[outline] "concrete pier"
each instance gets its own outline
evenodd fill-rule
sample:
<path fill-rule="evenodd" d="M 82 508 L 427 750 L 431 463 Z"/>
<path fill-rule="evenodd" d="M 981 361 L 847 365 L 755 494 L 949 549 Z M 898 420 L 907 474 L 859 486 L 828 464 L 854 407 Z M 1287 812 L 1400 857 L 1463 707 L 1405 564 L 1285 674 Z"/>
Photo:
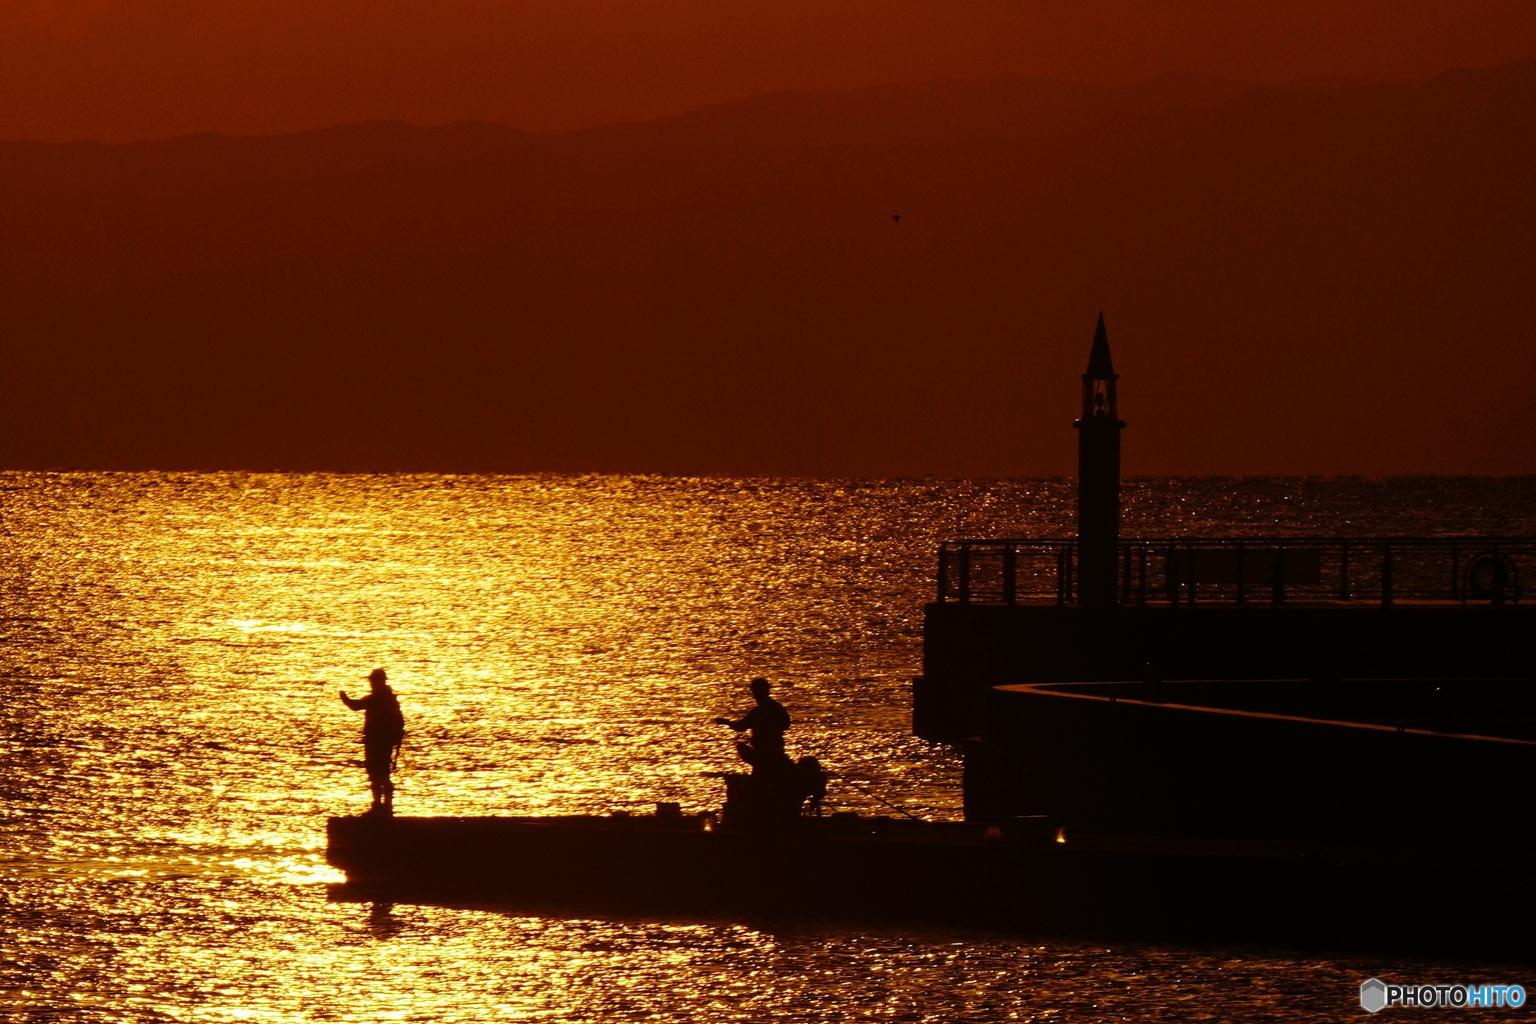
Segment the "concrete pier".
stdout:
<path fill-rule="evenodd" d="M 1039 684 L 1004 687 L 990 695 L 986 728 L 966 745 L 966 817 L 999 821 L 1012 815 L 1043 814 L 1065 823 L 1126 833 L 1361 844 L 1400 850 L 1460 849 L 1523 859 L 1536 837 L 1536 821 L 1524 811 L 1536 769 L 1536 686 L 1525 680 L 1302 680 Z"/>
<path fill-rule="evenodd" d="M 1045 819 L 1006 819 L 993 823 L 929 823 L 852 817 L 808 820 L 804 827 L 773 835 L 706 831 L 698 818 L 664 821 L 649 817 L 521 818 L 423 818 L 367 816 L 329 819 L 327 861 L 347 872 L 349 883 L 332 887 L 332 900 L 490 905 L 512 913 L 635 915 L 681 920 L 732 918 L 766 923 L 824 919 L 988 928 L 1039 936 L 1162 942 L 1188 941 L 1348 950 L 1446 951 L 1524 959 L 1533 954 L 1529 938 L 1512 942 L 1465 912 L 1470 880 L 1499 896 L 1499 917 L 1518 921 L 1533 908 L 1525 857 L 1504 860 L 1487 852 L 1387 849 L 1322 842 L 1143 836 L 1055 824 Z"/>
<path fill-rule="evenodd" d="M 1146 604 L 1097 609 L 1071 604 L 1016 604 L 943 601 L 925 606 L 923 675 L 914 681 L 914 732 L 931 740 L 958 742 L 978 733 L 986 720 L 987 694 L 995 686 L 1047 682 L 1144 680 L 1149 670 L 1162 679 L 1251 679 L 1536 678 L 1536 607 L 1427 601 L 1369 602 L 1290 602 L 1280 605 L 1208 601 L 1197 604 Z"/>

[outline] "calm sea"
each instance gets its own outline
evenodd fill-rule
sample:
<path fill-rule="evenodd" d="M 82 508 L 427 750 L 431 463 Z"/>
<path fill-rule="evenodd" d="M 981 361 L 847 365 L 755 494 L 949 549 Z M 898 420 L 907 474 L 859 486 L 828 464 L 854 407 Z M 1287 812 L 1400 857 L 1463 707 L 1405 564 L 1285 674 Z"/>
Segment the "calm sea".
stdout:
<path fill-rule="evenodd" d="M 958 816 L 958 759 L 910 735 L 908 705 L 937 540 L 1070 533 L 1072 490 L 1064 481 L 829 481 L 574 477 L 0 474 L 0 1016 L 35 1021 L 904 1021 L 1337 1019 L 1357 1015 L 1361 979 L 1525 981 L 1502 967 L 1332 958 L 1224 948 L 1119 947 L 973 933 L 770 922 L 559 919 L 477 909 L 328 903 L 324 818 L 366 807 L 356 719 L 336 698 L 377 665 L 390 670 L 409 722 L 398 799 L 402 814 L 611 812 L 673 799 L 698 810 L 722 799 L 709 773 L 733 766 L 730 743 L 712 718 L 745 707 L 747 679 L 767 674 L 797 719 L 790 750 L 818 754 L 836 774 L 834 799 L 879 814 L 894 805 L 933 819 Z M 1157 480 L 1128 485 L 1128 533 L 1536 534 L 1536 479 L 1508 480 Z"/>

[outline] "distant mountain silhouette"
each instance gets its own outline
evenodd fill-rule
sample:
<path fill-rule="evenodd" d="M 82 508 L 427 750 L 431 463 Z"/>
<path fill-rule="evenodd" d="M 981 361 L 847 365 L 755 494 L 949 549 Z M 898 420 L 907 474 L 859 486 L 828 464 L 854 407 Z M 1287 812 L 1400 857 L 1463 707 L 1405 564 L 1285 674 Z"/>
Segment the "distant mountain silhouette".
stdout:
<path fill-rule="evenodd" d="M 1075 381 L 1096 312 L 1105 309 L 1121 375 L 1128 472 L 1536 472 L 1536 415 L 1530 408 L 1536 293 L 1536 63 L 1399 82 L 1266 89 L 1212 79 L 1168 78 L 1121 90 L 1034 79 L 934 83 L 830 95 L 775 94 L 645 123 L 546 137 L 475 122 L 430 129 L 380 121 L 273 138 L 201 136 L 127 145 L 0 143 L 0 466 L 1009 475 L 1070 472 Z"/>
<path fill-rule="evenodd" d="M 793 0 L 735 4 L 711 0 L 432 0 L 8 0 L 0 4 L 0 139 L 131 141 L 197 133 L 268 134 L 384 119 L 430 125 L 473 119 L 550 133 L 656 118 L 727 100 L 789 90 L 828 94 L 874 84 L 1030 74 L 1075 81 L 1135 83 L 1175 69 L 1272 82 L 1345 74 L 1424 78 L 1450 67 L 1479 67 L 1536 58 L 1536 11 L 1528 0 L 1178 0 L 1075 0 L 1071 3 L 967 0 L 961 7 L 929 0 Z"/>

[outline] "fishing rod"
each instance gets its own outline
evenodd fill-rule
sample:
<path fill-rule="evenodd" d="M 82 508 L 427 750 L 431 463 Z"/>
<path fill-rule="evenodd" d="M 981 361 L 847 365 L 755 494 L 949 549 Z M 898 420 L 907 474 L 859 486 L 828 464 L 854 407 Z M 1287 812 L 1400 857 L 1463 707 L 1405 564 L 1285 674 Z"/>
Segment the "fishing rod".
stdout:
<path fill-rule="evenodd" d="M 817 756 L 817 763 L 822 766 L 822 771 L 829 779 L 836 778 L 848 784 L 870 798 L 882 804 L 915 821 L 925 821 L 903 807 L 897 805 L 874 792 L 866 788 L 849 776 L 839 773 L 835 774 L 827 770 L 823 764 L 823 757 Z"/>
<path fill-rule="evenodd" d="M 833 775 L 828 772 L 829 778 L 834 777 L 852 786 L 867 796 L 909 818 L 916 821 L 925 821 L 904 808 L 889 801 L 861 785 L 846 775 Z"/>

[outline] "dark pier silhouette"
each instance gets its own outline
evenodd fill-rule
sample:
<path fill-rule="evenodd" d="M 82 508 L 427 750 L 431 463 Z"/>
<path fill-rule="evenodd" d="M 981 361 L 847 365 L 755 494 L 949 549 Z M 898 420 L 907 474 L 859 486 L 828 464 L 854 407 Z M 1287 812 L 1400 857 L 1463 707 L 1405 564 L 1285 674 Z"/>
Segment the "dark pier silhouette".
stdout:
<path fill-rule="evenodd" d="M 1118 379 L 1101 316 L 1082 386 L 1077 537 L 953 541 L 939 547 L 935 600 L 926 607 L 923 676 L 914 682 L 914 728 L 921 736 L 964 745 L 965 821 L 940 823 L 820 812 L 820 766 L 791 763 L 782 746 L 790 716 L 756 680 L 754 710 L 726 725 L 753 735 L 739 750 L 755 774 L 728 776 L 723 810 L 688 814 L 675 804 L 658 804 L 656 815 L 428 818 L 367 815 L 329 820 L 328 861 L 348 874 L 335 899 L 501 903 L 556 912 L 845 917 L 971 925 L 1046 934 L 1340 949 L 1402 949 L 1530 960 L 1536 942 L 1507 936 L 1467 909 L 1479 894 L 1497 896 L 1500 916 L 1518 919 L 1536 907 L 1527 788 L 1536 771 L 1536 620 L 1521 598 L 1536 539 L 1485 537 L 1120 537 Z"/>
<path fill-rule="evenodd" d="M 1531 679 L 1536 676 L 1536 609 L 1521 603 L 1520 565 L 1536 565 L 1536 538 L 1204 538 L 1172 537 L 1121 540 L 1110 564 L 1118 569 L 1118 595 L 1106 606 L 1079 601 L 1080 544 L 1070 540 L 991 540 L 948 543 L 941 548 L 936 599 L 926 607 L 923 675 L 914 682 L 914 730 L 926 738 L 958 743 L 981 732 L 995 703 L 993 688 L 1015 684 L 1143 680 L 1150 673 L 1168 680 L 1420 680 Z"/>
<path fill-rule="evenodd" d="M 1315 878 L 1287 896 L 1312 908 L 1323 891 L 1349 909 L 1319 914 L 1307 945 L 1363 936 L 1385 920 L 1405 942 L 1432 921 L 1448 936 L 1456 893 L 1495 887 L 1526 909 L 1536 902 L 1536 883 L 1526 866 L 1536 826 L 1523 812 L 1536 763 L 1536 613 L 1524 603 L 1522 576 L 1536 566 L 1536 537 L 1122 536 L 1119 532 L 1119 416 L 1114 372 L 1101 316 L 1083 383 L 1077 537 L 961 540 L 939 546 L 935 600 L 926 608 L 923 676 L 914 681 L 914 729 L 920 735 L 965 746 L 965 818 L 980 822 L 1048 819 L 1075 836 L 1115 837 L 1127 867 L 1143 862 L 1136 850 L 1181 849 L 1192 854 L 1289 849 L 1335 864 L 1340 875 Z M 1244 893 L 1248 926 L 1285 917 L 1262 898 L 1264 877 L 1288 888 L 1292 870 L 1271 862 Z M 1528 956 L 1529 942 L 1490 943 L 1501 956 Z M 1197 903 L 1217 898 L 1219 886 L 1193 894 Z M 1410 893 L 1420 916 L 1400 912 Z"/>
<path fill-rule="evenodd" d="M 1529 960 L 1536 951 L 1528 938 L 1511 939 L 1468 910 L 1469 893 L 1497 894 L 1499 910 L 1519 918 L 1533 903 L 1525 854 L 1462 848 L 1410 849 L 1360 842 L 1278 840 L 1254 836 L 1148 836 L 1060 824 L 1045 817 L 1004 817 L 995 822 L 926 822 L 849 814 L 807 819 L 771 832 L 713 827 L 711 818 L 662 807 L 655 816 L 421 818 L 372 816 L 331 818 L 326 859 L 347 874 L 348 882 L 330 889 L 338 901 L 497 905 L 521 912 L 650 916 L 685 920 L 724 916 L 777 921 L 811 918 L 950 925 L 1111 940 L 1216 942 L 1274 947 L 1427 952 Z"/>
<path fill-rule="evenodd" d="M 993 688 L 1020 684 L 1163 679 L 1199 680 L 1536 679 L 1536 610 L 1523 604 L 1522 568 L 1536 568 L 1536 537 L 1121 537 L 1119 527 L 1119 420 L 1117 380 L 1101 315 L 1082 385 L 1082 415 L 1077 421 L 1080 469 L 1077 537 L 957 540 L 939 546 L 935 600 L 926 607 L 923 675 L 914 682 L 914 729 L 926 738 L 957 743 L 980 734 L 998 706 Z"/>

